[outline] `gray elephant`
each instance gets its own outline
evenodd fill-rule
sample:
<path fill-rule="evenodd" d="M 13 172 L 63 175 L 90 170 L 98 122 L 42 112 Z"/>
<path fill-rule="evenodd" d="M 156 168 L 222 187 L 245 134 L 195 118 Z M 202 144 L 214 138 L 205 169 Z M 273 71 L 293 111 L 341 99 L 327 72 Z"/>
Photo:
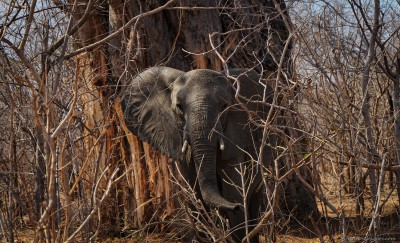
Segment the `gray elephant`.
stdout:
<path fill-rule="evenodd" d="M 121 102 L 126 124 L 129 130 L 143 141 L 147 142 L 168 156 L 179 161 L 188 169 L 189 181 L 198 183 L 199 194 L 204 202 L 211 207 L 216 207 L 226 212 L 231 227 L 238 227 L 233 236 L 238 240 L 245 236 L 244 226 L 245 216 L 244 211 L 248 212 L 250 225 L 256 224 L 260 211 L 263 207 L 262 193 L 266 191 L 258 188 L 263 184 L 259 166 L 253 166 L 257 157 L 262 135 L 262 129 L 254 122 L 265 116 L 269 108 L 262 102 L 251 102 L 267 96 L 267 103 L 272 101 L 273 93 L 271 88 L 265 89 L 266 85 L 262 85 L 256 72 L 239 69 L 230 70 L 230 75 L 237 77 L 240 84 L 239 96 L 242 102 L 236 100 L 232 82 L 224 74 L 212 70 L 202 69 L 184 72 L 168 67 L 153 67 L 139 74 L 132 82 L 124 92 Z M 234 185 L 242 186 L 244 180 L 248 189 L 247 208 L 243 208 L 243 192 Z M 271 151 L 265 146 L 263 165 L 271 163 Z M 244 168 L 248 168 L 244 179 L 238 171 L 240 165 Z"/>

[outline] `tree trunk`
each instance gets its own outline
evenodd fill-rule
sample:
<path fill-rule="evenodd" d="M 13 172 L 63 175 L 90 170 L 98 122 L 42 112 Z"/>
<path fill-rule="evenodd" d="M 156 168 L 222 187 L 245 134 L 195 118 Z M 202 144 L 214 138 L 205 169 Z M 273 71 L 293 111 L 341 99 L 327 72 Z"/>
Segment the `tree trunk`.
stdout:
<path fill-rule="evenodd" d="M 127 84 L 139 72 L 154 65 L 165 65 L 185 71 L 201 68 L 221 70 L 225 67 L 234 67 L 251 68 L 271 74 L 277 71 L 280 59 L 284 54 L 282 70 L 290 74 L 290 44 L 287 52 L 282 52 L 289 37 L 289 33 L 281 16 L 272 1 L 236 1 L 228 0 L 220 2 L 216 1 L 197 1 L 182 0 L 164 10 L 148 16 L 143 16 L 119 35 L 110 40 L 108 45 L 102 45 L 79 57 L 80 62 L 86 62 L 83 80 L 90 80 L 89 87 L 97 92 L 100 103 L 90 102 L 85 109 L 85 118 L 91 128 L 106 121 L 106 145 L 103 151 L 96 151 L 104 154 L 104 161 L 125 167 L 124 179 L 119 184 L 120 190 L 115 190 L 124 195 L 118 205 L 123 204 L 124 227 L 145 225 L 150 220 L 161 221 L 173 212 L 175 206 L 173 195 L 177 193 L 170 179 L 174 170 L 167 158 L 129 133 L 124 124 L 110 123 L 114 115 L 109 105 L 118 92 L 113 85 L 118 84 Z M 89 17 L 78 37 L 79 46 L 88 45 L 119 29 L 136 16 L 164 5 L 165 1 L 134 1 L 110 0 L 109 2 L 103 1 Z M 296 209 L 306 213 L 317 210 L 314 194 L 305 190 L 296 177 L 292 177 L 286 193 L 301 205 Z M 288 132 L 292 133 L 299 125 L 294 117 L 287 116 L 293 129 Z M 123 120 L 120 106 L 116 102 L 114 109 L 120 120 Z M 287 85 L 286 79 L 281 78 L 280 83 Z M 126 140 L 114 138 L 126 136 Z M 110 141 L 118 141 L 117 146 Z M 283 1 L 280 7 L 285 10 Z M 77 19 L 83 14 L 76 14 Z M 160 212 L 157 208 L 164 208 Z M 287 17 L 287 12 L 282 13 Z"/>
<path fill-rule="evenodd" d="M 117 139 L 117 128 L 114 123 L 115 115 L 111 105 L 112 87 L 112 80 L 110 76 L 108 44 L 102 44 L 93 49 L 78 55 L 76 58 L 77 67 L 76 71 L 83 105 L 83 117 L 85 122 L 84 143 L 85 154 L 87 157 L 85 162 L 80 169 L 74 165 L 74 173 L 83 178 L 78 181 L 77 191 L 85 209 L 85 217 L 93 210 L 94 206 L 93 195 L 96 194 L 96 184 L 100 178 L 100 174 L 108 167 L 112 172 L 116 168 L 122 166 L 120 153 L 121 141 Z M 97 42 L 105 37 L 109 34 L 108 19 L 108 5 L 107 1 L 95 1 L 94 7 L 90 11 L 88 19 L 75 36 L 76 40 L 74 44 L 77 49 Z M 101 224 L 108 232 L 111 229 L 117 231 L 123 226 L 122 222 L 123 216 L 123 184 L 118 184 L 116 189 L 111 191 L 111 195 L 105 205 L 101 210 L 102 218 Z M 87 2 L 83 0 L 74 13 L 75 22 L 81 19 L 84 14 Z M 85 237 L 90 238 L 96 229 L 93 225 L 91 221 L 84 229 Z M 99 187 L 105 189 L 107 185 L 107 180 L 102 179 Z M 81 183 L 86 181 L 91 183 Z M 111 176 L 110 172 L 107 176 Z"/>

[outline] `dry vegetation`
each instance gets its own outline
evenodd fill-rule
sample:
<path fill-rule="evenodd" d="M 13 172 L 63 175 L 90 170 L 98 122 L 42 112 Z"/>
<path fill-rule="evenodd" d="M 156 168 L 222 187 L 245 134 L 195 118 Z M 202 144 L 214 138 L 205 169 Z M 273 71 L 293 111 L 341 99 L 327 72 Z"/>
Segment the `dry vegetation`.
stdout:
<path fill-rule="evenodd" d="M 399 241 L 400 155 L 400 5 L 398 1 L 362 1 L 356 0 L 324 1 L 285 1 L 291 19 L 278 4 L 272 5 L 287 32 L 287 40 L 281 40 L 279 56 L 265 29 L 278 28 L 273 20 L 257 16 L 264 21 L 257 25 L 247 25 L 241 11 L 254 7 L 249 1 L 219 2 L 217 7 L 194 8 L 185 1 L 162 1 L 164 5 L 141 1 L 131 13 L 121 13 L 113 6 L 117 1 L 49 1 L 4 0 L 0 3 L 0 237 L 6 241 L 89 242 L 116 239 L 126 241 L 185 241 L 192 232 L 199 241 L 229 240 L 230 229 L 225 225 L 223 216 L 217 211 L 206 209 L 180 175 L 175 163 L 127 133 L 120 116 L 117 84 L 124 83 L 146 66 L 137 64 L 142 60 L 152 59 L 154 64 L 167 63 L 178 51 L 195 58 L 181 67 L 200 67 L 211 61 L 214 69 L 221 70 L 232 64 L 268 73 L 273 69 L 272 81 L 277 83 L 277 99 L 270 119 L 257 122 L 279 137 L 280 144 L 268 144 L 276 149 L 274 174 L 266 176 L 269 186 L 265 194 L 271 206 L 262 216 L 259 230 L 264 230 L 264 241 L 292 242 L 377 241 Z M 154 48 L 136 35 L 143 26 L 140 21 L 156 16 L 163 11 L 181 13 L 176 19 L 176 29 L 182 36 L 173 36 L 172 50 L 163 50 L 168 56 L 157 56 L 157 50 L 145 57 L 141 50 Z M 207 33 L 205 51 L 197 52 L 180 45 L 180 38 L 194 39 L 183 13 L 192 12 L 203 14 L 213 11 L 231 23 L 225 33 Z M 282 209 L 283 204 L 293 205 L 280 189 L 292 177 L 299 180 L 300 186 L 316 198 L 320 214 L 301 221 L 294 212 L 300 208 Z M 110 18 L 110 30 L 96 29 L 95 16 L 105 19 Z M 246 54 L 247 67 L 239 63 L 247 46 L 258 50 Z M 286 69 L 287 57 L 290 51 L 292 67 Z M 113 48 L 120 48 L 121 56 L 113 56 Z M 106 15 L 109 6 L 118 17 Z M 254 43 L 266 46 L 261 52 Z M 123 14 L 132 17 L 126 21 Z M 124 35 L 115 41 L 112 37 Z"/>

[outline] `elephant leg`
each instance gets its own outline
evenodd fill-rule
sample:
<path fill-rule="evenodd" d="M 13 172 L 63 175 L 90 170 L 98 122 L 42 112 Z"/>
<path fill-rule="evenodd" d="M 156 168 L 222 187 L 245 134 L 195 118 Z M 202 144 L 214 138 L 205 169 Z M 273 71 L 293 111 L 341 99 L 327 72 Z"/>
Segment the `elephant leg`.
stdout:
<path fill-rule="evenodd" d="M 225 162 L 219 167 L 218 174 L 222 180 L 221 184 L 222 192 L 221 192 L 224 198 L 232 202 L 235 202 L 243 204 L 244 200 L 243 195 L 243 189 L 242 181 L 246 181 L 247 177 L 242 179 L 242 175 L 239 172 L 240 168 L 235 161 L 228 161 L 230 162 Z M 245 185 L 246 190 L 248 195 L 246 199 L 247 209 L 242 209 L 235 211 L 227 211 L 226 213 L 231 229 L 233 229 L 234 233 L 232 237 L 237 243 L 246 236 L 246 217 L 245 212 L 247 215 L 247 228 L 249 233 L 257 223 L 253 219 L 254 213 L 250 213 L 248 208 L 252 208 L 256 205 L 248 205 L 254 201 L 250 199 L 253 197 L 254 186 Z M 254 237 L 250 242 L 258 242 L 258 237 Z M 246 173 L 245 177 L 249 176 Z"/>

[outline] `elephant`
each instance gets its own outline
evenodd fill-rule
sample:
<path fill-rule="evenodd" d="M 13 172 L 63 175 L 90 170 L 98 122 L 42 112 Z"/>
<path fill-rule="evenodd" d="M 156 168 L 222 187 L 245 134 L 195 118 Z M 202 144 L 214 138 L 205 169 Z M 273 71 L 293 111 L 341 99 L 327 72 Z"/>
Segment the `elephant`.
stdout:
<path fill-rule="evenodd" d="M 235 241 L 245 237 L 243 227 L 246 211 L 252 225 L 256 224 L 261 208 L 265 206 L 262 197 L 266 190 L 259 190 L 262 180 L 262 175 L 258 166 L 253 166 L 250 172 L 245 173 L 247 177 L 252 176 L 252 180 L 244 179 L 248 188 L 247 208 L 243 208 L 243 196 L 235 185 L 243 185 L 242 176 L 237 172 L 240 165 L 250 167 L 256 160 L 262 140 L 263 130 L 256 121 L 264 118 L 269 109 L 268 103 L 272 102 L 274 93 L 272 88 L 262 83 L 260 77 L 256 72 L 243 69 L 232 69 L 228 72 L 240 84 L 240 88 L 234 89 L 233 81 L 222 72 L 205 69 L 197 69 L 185 72 L 173 68 L 162 66 L 147 69 L 136 76 L 123 92 L 121 102 L 125 123 L 129 131 L 167 156 L 181 162 L 189 171 L 189 181 L 198 183 L 198 194 L 208 207 L 217 208 L 225 212 L 231 227 L 242 228 L 234 232 Z M 272 152 L 268 146 L 264 146 L 264 152 L 263 167 L 272 163 Z M 265 102 L 259 102 L 264 98 Z"/>

